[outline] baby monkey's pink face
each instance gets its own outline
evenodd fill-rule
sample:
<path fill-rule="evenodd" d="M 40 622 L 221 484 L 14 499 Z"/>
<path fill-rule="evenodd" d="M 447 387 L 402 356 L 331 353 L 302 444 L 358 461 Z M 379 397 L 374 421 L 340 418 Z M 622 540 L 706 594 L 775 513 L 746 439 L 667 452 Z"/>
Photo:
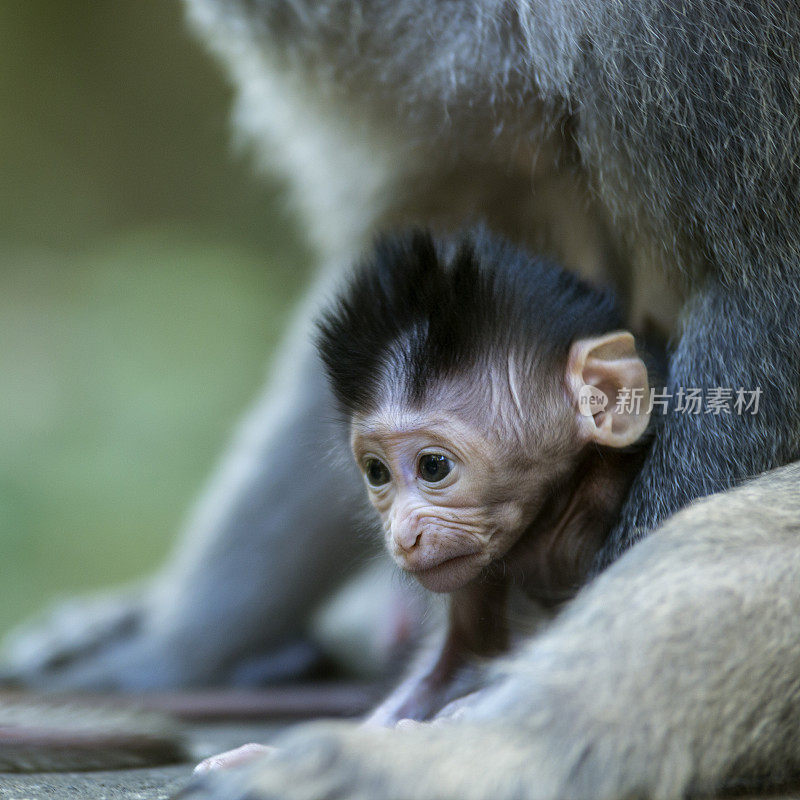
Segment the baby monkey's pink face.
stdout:
<path fill-rule="evenodd" d="M 387 548 L 397 564 L 430 590 L 444 593 L 459 588 L 477 576 L 484 567 L 507 552 L 530 521 L 533 507 L 537 506 L 537 489 L 531 464 L 509 463 L 509 452 L 500 443 L 451 414 L 402 411 L 395 407 L 353 419 L 351 441 L 354 454 L 364 476 L 371 502 L 381 516 Z"/>
<path fill-rule="evenodd" d="M 371 501 L 381 516 L 387 548 L 400 567 L 415 576 L 422 585 L 435 592 L 450 592 L 467 584 L 492 562 L 505 555 L 536 518 L 553 488 L 570 475 L 587 444 L 621 448 L 636 442 L 647 426 L 649 411 L 627 410 L 614 402 L 622 388 L 649 391 L 646 367 L 637 354 L 633 336 L 624 330 L 573 342 L 559 390 L 532 395 L 534 403 L 523 400 L 521 376 L 514 357 L 477 377 L 473 383 L 486 391 L 473 392 L 468 383 L 439 387 L 439 392 L 431 391 L 427 407 L 417 409 L 388 398 L 377 411 L 352 416 L 351 447 L 365 479 Z M 581 411 L 581 401 L 588 388 L 606 400 L 604 404 Z"/>

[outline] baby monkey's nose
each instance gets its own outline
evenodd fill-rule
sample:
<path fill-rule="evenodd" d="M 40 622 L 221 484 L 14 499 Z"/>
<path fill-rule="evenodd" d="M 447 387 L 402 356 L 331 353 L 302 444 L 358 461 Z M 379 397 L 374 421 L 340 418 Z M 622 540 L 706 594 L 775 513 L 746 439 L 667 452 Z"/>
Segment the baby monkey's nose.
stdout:
<path fill-rule="evenodd" d="M 393 532 L 393 538 L 398 547 L 405 552 L 409 552 L 415 549 L 420 543 L 422 537 L 422 533 L 412 526 L 401 526 Z"/>

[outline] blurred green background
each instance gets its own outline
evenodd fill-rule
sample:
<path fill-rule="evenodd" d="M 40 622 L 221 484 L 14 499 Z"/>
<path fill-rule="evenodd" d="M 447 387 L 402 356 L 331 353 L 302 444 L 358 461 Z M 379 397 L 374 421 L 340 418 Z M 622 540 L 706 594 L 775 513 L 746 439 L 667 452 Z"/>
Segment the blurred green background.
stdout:
<path fill-rule="evenodd" d="M 212 468 L 239 414 L 259 389 L 268 357 L 308 272 L 309 257 L 295 222 L 283 208 L 280 185 L 254 177 L 245 158 L 231 152 L 228 124 L 229 91 L 218 68 L 187 32 L 178 0 L 5 0 L 0 6 L 0 538 L 0 633 L 55 597 L 129 579 L 156 565 L 168 550 L 191 501 Z"/>

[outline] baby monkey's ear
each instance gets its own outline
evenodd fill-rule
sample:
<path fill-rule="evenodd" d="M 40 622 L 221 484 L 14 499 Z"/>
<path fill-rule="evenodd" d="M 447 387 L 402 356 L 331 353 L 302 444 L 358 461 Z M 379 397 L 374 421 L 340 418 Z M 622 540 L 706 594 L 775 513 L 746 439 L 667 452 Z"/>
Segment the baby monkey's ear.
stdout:
<path fill-rule="evenodd" d="M 572 344 L 568 358 L 566 381 L 573 405 L 577 409 L 579 428 L 586 439 L 605 446 L 621 448 L 634 443 L 644 432 L 648 425 L 650 413 L 650 393 L 646 366 L 637 353 L 633 335 L 626 331 L 618 331 L 600 336 L 577 340 Z"/>

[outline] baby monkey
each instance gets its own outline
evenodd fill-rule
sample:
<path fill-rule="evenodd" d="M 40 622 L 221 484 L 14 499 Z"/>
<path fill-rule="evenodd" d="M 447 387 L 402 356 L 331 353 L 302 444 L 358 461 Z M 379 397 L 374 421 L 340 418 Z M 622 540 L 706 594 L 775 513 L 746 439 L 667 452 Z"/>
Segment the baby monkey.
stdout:
<path fill-rule="evenodd" d="M 366 721 L 377 726 L 431 718 L 472 689 L 479 672 L 471 667 L 511 646 L 505 602 L 511 585 L 545 606 L 554 606 L 572 596 L 585 580 L 643 458 L 648 422 L 648 372 L 608 290 L 593 287 L 551 262 L 525 254 L 480 229 L 453 240 L 436 241 L 424 230 L 381 239 L 371 257 L 357 269 L 319 325 L 317 344 L 339 406 L 349 421 L 352 451 L 363 474 L 370 500 L 380 515 L 387 549 L 398 566 L 432 592 L 449 593 L 449 618 L 442 645 L 418 663 L 412 673 Z M 268 748 L 252 744 L 203 762 L 201 770 L 247 761 Z M 624 390 L 642 402 L 616 403 Z"/>
<path fill-rule="evenodd" d="M 375 724 L 393 724 L 402 719 L 427 720 L 465 691 L 457 677 L 471 661 L 503 652 L 510 645 L 505 606 L 511 584 L 544 605 L 553 606 L 572 596 L 588 577 L 596 553 L 608 533 L 643 457 L 649 418 L 649 372 L 608 290 L 593 287 L 551 262 L 530 256 L 479 229 L 454 240 L 436 241 L 424 231 L 381 239 L 372 256 L 359 268 L 319 324 L 318 347 L 338 403 L 349 421 L 352 452 L 363 474 L 370 501 L 380 515 L 386 547 L 397 565 L 430 591 L 450 594 L 449 622 L 442 648 L 382 704 L 370 719 Z"/>

